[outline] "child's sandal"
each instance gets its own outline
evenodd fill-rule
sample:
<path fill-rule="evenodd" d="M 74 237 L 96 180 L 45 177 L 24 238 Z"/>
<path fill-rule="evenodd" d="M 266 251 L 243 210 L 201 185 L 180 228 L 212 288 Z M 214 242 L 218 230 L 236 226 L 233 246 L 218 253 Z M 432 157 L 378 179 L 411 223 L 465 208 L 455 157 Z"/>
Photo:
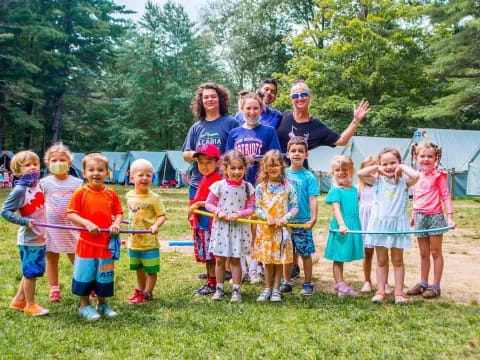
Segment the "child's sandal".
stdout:
<path fill-rule="evenodd" d="M 377 291 L 375 295 L 373 297 L 371 301 L 376 304 L 380 304 L 384 303 L 386 299 L 386 295 L 385 292 L 381 291 Z"/>
<path fill-rule="evenodd" d="M 410 299 L 405 296 L 403 292 L 395 292 L 394 299 L 396 305 L 405 305 L 409 303 Z"/>

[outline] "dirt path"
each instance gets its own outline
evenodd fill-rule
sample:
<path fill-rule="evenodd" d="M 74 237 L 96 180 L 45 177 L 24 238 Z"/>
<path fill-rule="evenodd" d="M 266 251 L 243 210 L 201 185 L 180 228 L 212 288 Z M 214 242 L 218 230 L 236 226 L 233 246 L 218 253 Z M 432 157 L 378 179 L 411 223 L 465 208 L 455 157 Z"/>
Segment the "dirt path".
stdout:
<path fill-rule="evenodd" d="M 463 303 L 480 303 L 480 241 L 474 238 L 475 232 L 460 229 L 456 229 L 445 234 L 443 247 L 445 262 L 444 273 L 442 281 L 442 299 L 452 300 Z M 333 287 L 333 282 L 331 270 L 332 263 L 324 259 L 323 255 L 325 246 L 326 232 L 317 228 L 315 234 L 317 252 L 314 256 L 314 278 L 316 278 L 316 290 L 331 291 Z M 413 247 L 405 252 L 404 260 L 406 265 L 406 277 L 405 282 L 407 288 L 419 281 L 419 254 L 416 239 L 412 239 Z M 363 280 L 362 261 L 345 264 L 345 277 L 348 282 L 357 282 L 355 286 L 359 285 Z M 185 241 L 190 239 L 181 238 L 161 241 L 161 251 L 177 251 L 188 256 L 193 254 L 193 247 L 168 247 L 168 241 Z M 393 275 L 391 272 L 389 284 L 393 286 Z M 375 279 L 374 270 L 371 278 Z M 299 279 L 299 285 L 303 279 Z M 373 267 L 375 270 L 375 261 Z"/>

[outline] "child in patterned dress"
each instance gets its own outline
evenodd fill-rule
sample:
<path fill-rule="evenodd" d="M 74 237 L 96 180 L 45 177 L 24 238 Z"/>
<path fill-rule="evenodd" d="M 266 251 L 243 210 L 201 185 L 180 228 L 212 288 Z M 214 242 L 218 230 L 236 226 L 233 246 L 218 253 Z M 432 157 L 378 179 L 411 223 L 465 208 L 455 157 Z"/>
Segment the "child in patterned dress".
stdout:
<path fill-rule="evenodd" d="M 224 155 L 223 168 L 226 178 L 211 185 L 209 194 L 206 203 L 206 209 L 217 216 L 213 224 L 211 233 L 210 250 L 216 257 L 216 271 L 217 287 L 212 299 L 220 301 L 224 296 L 225 262 L 229 259 L 232 272 L 233 287 L 231 301 L 241 301 L 240 284 L 242 276 L 242 270 L 240 262 L 241 257 L 250 253 L 252 234 L 249 224 L 236 222 L 237 219 L 250 216 L 254 211 L 255 196 L 253 186 L 244 179 L 247 166 L 247 162 L 244 155 L 237 150 L 232 150 Z"/>
<path fill-rule="evenodd" d="M 52 145 L 45 153 L 44 158 L 44 162 L 50 171 L 50 175 L 40 180 L 40 184 L 43 186 L 46 199 L 46 209 L 47 223 L 52 224 L 68 226 L 72 226 L 72 223 L 67 219 L 66 210 L 74 191 L 82 185 L 82 180 L 68 174 L 71 165 L 73 160 L 73 156 L 67 146 L 60 142 Z M 49 300 L 52 302 L 59 302 L 61 298 L 59 279 L 59 258 L 61 253 L 65 253 L 73 265 L 78 236 L 78 232 L 74 230 L 51 228 L 45 228 L 46 236 L 46 267 L 47 277 L 50 287 Z"/>
<path fill-rule="evenodd" d="M 394 300 L 396 304 L 406 304 L 408 300 L 403 293 L 405 270 L 403 259 L 403 250 L 411 247 L 411 239 L 409 234 L 401 233 L 410 230 L 409 222 L 407 216 L 408 194 L 408 188 L 418 181 L 420 174 L 413 169 L 403 164 L 400 153 L 397 148 L 386 147 L 378 155 L 379 164 L 366 167 L 358 172 L 359 178 L 368 183 L 373 184 L 374 193 L 372 211 L 367 230 L 371 232 L 385 232 L 389 234 L 366 234 L 365 245 L 374 245 L 377 256 L 377 292 L 371 301 L 375 303 L 383 303 L 386 298 L 385 285 L 387 281 L 387 273 L 389 249 L 394 272 L 395 288 Z"/>
<path fill-rule="evenodd" d="M 268 225 L 258 225 L 253 254 L 254 259 L 265 264 L 265 288 L 256 300 L 263 302 L 269 299 L 273 302 L 281 301 L 280 283 L 284 264 L 293 263 L 293 248 L 290 233 L 286 227 L 289 220 L 298 212 L 296 191 L 286 179 L 285 174 L 286 165 L 279 150 L 270 150 L 264 155 L 255 193 L 255 213 L 262 220 L 266 220 Z"/>

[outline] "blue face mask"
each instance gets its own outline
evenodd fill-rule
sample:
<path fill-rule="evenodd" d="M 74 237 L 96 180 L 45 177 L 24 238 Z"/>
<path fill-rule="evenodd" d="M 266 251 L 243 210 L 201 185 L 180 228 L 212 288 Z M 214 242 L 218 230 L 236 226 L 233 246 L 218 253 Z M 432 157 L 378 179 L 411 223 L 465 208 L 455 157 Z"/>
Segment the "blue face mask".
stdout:
<path fill-rule="evenodd" d="M 32 187 L 37 185 L 40 178 L 40 173 L 38 172 L 34 172 L 32 173 L 28 173 L 20 177 L 15 183 L 15 185 L 23 185 L 28 187 Z"/>
<path fill-rule="evenodd" d="M 253 125 L 257 125 L 260 124 L 260 117 L 259 117 L 255 120 L 254 121 L 250 121 L 245 117 L 244 119 L 246 123 L 253 126 Z"/>

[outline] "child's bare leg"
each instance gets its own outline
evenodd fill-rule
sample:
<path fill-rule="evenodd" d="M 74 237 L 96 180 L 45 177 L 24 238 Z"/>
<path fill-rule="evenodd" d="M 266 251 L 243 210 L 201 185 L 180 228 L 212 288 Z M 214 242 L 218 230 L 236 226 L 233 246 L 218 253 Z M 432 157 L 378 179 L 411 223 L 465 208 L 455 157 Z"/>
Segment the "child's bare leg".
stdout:
<path fill-rule="evenodd" d="M 364 248 L 364 253 L 365 255 L 363 263 L 363 269 L 365 282 L 369 282 L 370 284 L 372 283 L 371 278 L 372 261 L 374 252 L 374 248 Z"/>
<path fill-rule="evenodd" d="M 240 260 L 240 258 L 229 257 L 230 261 L 232 275 L 233 283 L 239 285 L 241 282 L 242 274 L 242 270 Z"/>
<path fill-rule="evenodd" d="M 283 273 L 284 281 L 288 283 L 290 283 L 291 279 L 291 273 L 293 265 L 293 263 L 289 263 L 287 264 L 283 264 Z"/>
<path fill-rule="evenodd" d="M 403 292 L 405 272 L 403 258 L 403 249 L 395 248 L 391 248 L 391 258 L 393 266 L 394 272 L 395 288 L 395 292 L 398 293 Z"/>
<path fill-rule="evenodd" d="M 27 306 L 33 305 L 35 302 L 35 291 L 36 279 L 35 277 L 31 278 L 28 278 L 24 277 L 23 280 L 23 286 L 25 297 L 25 299 Z"/>
<path fill-rule="evenodd" d="M 20 281 L 18 289 L 16 295 L 15 295 L 13 300 L 16 301 L 23 301 L 27 300 L 25 298 L 24 281 L 24 277 L 22 277 L 21 281 Z"/>
<path fill-rule="evenodd" d="M 428 236 L 426 237 L 418 237 L 418 243 L 420 255 L 420 278 L 421 282 L 428 284 L 428 280 L 430 268 L 430 240 Z"/>
<path fill-rule="evenodd" d="M 60 254 L 48 251 L 46 253 L 46 268 L 47 278 L 50 286 L 58 286 L 58 268 L 59 258 Z"/>
<path fill-rule="evenodd" d="M 106 299 L 105 297 L 101 297 L 97 295 L 97 299 L 98 305 L 104 304 L 106 303 Z"/>
<path fill-rule="evenodd" d="M 217 284 L 219 283 L 222 284 L 224 283 L 225 274 L 225 270 L 226 262 L 227 258 L 226 257 L 218 256 L 217 255 L 216 260 L 215 272 Z"/>
<path fill-rule="evenodd" d="M 377 267 L 376 271 L 377 279 L 377 290 L 380 292 L 385 292 L 385 285 L 387 280 L 388 262 L 389 261 L 388 256 L 388 249 L 384 247 L 380 246 L 375 246 L 375 250 L 377 258 Z"/>
<path fill-rule="evenodd" d="M 333 272 L 335 283 L 340 283 L 344 281 L 343 276 L 343 262 L 339 262 L 335 261 L 333 263 Z"/>
<path fill-rule="evenodd" d="M 264 264 L 264 280 L 265 288 L 272 288 L 272 283 L 274 275 L 274 264 Z"/>
<path fill-rule="evenodd" d="M 75 254 L 73 253 L 69 253 L 65 254 L 67 255 L 72 265 L 74 264 Z"/>
<path fill-rule="evenodd" d="M 86 296 L 80 296 L 80 307 L 82 308 L 86 306 L 90 305 L 89 297 L 88 295 Z"/>
<path fill-rule="evenodd" d="M 283 264 L 274 264 L 274 281 L 273 288 L 275 289 L 279 289 L 281 281 L 282 274 Z"/>
<path fill-rule="evenodd" d="M 311 255 L 307 255 L 309 256 L 302 256 L 303 265 L 304 275 L 304 282 L 309 283 L 311 283 L 312 279 L 312 267 L 313 267 L 312 263 L 312 259 Z"/>
<path fill-rule="evenodd" d="M 142 269 L 138 269 L 136 270 L 137 284 L 137 288 L 141 290 L 145 290 L 146 286 L 147 277 L 145 271 Z"/>
<path fill-rule="evenodd" d="M 157 282 L 157 277 L 158 279 L 157 273 L 147 273 L 146 276 L 146 280 L 145 291 L 152 295 L 153 291 L 153 290 Z"/>
<path fill-rule="evenodd" d="M 433 260 L 434 279 L 433 284 L 438 285 L 439 287 L 443 271 L 444 264 L 444 260 L 442 251 L 442 247 L 443 235 L 441 234 L 439 235 L 432 235 L 428 238 L 430 238 L 430 250 Z"/>
<path fill-rule="evenodd" d="M 216 275 L 216 262 L 212 260 L 208 260 L 207 262 L 206 260 L 206 266 L 207 274 L 211 277 L 215 277 Z"/>

